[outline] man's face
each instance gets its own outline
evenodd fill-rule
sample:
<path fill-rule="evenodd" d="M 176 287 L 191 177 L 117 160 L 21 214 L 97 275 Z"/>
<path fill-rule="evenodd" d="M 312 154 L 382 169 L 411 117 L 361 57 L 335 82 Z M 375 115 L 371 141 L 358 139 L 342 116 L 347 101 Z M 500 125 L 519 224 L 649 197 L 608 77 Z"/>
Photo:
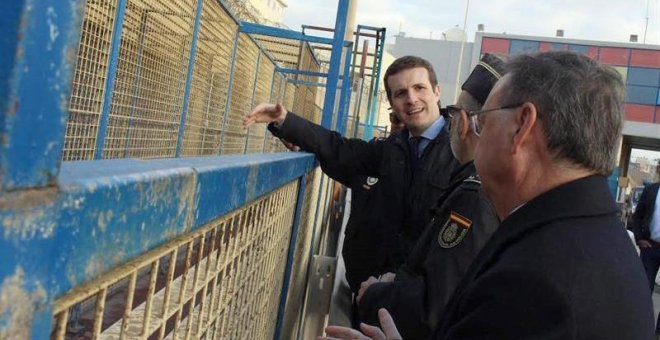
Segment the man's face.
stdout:
<path fill-rule="evenodd" d="M 388 78 L 388 85 L 391 91 L 391 104 L 393 111 L 397 113 L 406 127 L 414 136 L 418 136 L 436 121 L 440 116 L 438 104 L 440 96 L 439 86 L 432 86 L 429 80 L 428 72 L 423 66 L 402 71 L 393 75 Z"/>
<path fill-rule="evenodd" d="M 450 112 L 452 116 L 450 123 L 450 147 L 455 158 L 462 164 L 472 159 L 472 149 L 478 139 L 478 137 L 472 132 L 467 133 L 464 139 L 460 139 L 463 132 L 464 126 L 460 111 Z M 480 106 L 475 106 L 477 102 L 467 91 L 463 90 L 460 94 L 456 103 L 456 107 L 464 110 L 467 114 L 472 108 L 476 109 Z M 469 119 L 466 114 L 465 121 Z M 468 120 L 468 129 L 470 125 Z"/>
<path fill-rule="evenodd" d="M 484 113 L 480 118 L 483 122 L 483 128 L 475 152 L 475 165 L 480 176 L 482 178 L 483 188 L 491 199 L 496 199 L 497 195 L 492 195 L 498 191 L 499 186 L 505 187 L 510 180 L 512 175 L 513 161 L 511 157 L 512 141 L 512 136 L 515 131 L 511 110 L 497 110 Z M 505 76 L 497 82 L 483 106 L 484 111 L 485 110 L 511 104 L 501 102 L 504 91 L 508 85 L 509 77 Z"/>

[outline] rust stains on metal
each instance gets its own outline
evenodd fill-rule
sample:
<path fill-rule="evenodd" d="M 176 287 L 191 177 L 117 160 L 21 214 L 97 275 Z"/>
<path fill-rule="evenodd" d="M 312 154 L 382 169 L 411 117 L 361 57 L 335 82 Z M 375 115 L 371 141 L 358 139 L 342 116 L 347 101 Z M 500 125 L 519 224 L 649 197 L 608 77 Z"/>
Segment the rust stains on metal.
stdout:
<path fill-rule="evenodd" d="M 5 212 L 2 214 L 2 221 L 3 236 L 6 238 L 18 236 L 22 239 L 27 239 L 37 236 L 45 238 L 51 237 L 56 227 L 57 204 L 58 190 L 55 186 L 44 189 L 33 189 L 23 190 L 6 194 L 0 197 L 0 212 Z"/>
<path fill-rule="evenodd" d="M 30 339 L 33 317 L 37 305 L 44 303 L 46 300 L 46 292 L 38 283 L 36 291 L 30 292 L 25 290 L 24 283 L 24 270 L 18 265 L 13 276 L 5 278 L 0 289 L 0 315 L 4 320 L 0 327 L 0 339 Z"/>

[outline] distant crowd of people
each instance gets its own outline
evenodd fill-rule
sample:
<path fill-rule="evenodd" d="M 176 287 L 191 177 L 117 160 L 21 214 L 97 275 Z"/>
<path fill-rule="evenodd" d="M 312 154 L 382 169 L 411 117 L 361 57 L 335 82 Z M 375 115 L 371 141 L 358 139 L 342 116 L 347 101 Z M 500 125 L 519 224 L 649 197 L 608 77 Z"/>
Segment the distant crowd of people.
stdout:
<path fill-rule="evenodd" d="M 617 214 L 618 210 L 606 181 L 615 164 L 622 131 L 625 87 L 618 72 L 583 55 L 564 51 L 515 56 L 507 60 L 491 54 L 483 55 L 462 87 L 456 103 L 440 105 L 440 89 L 432 65 L 421 57 L 407 56 L 396 59 L 383 74 L 386 92 L 391 108 L 392 133 L 388 137 L 369 141 L 351 139 L 306 120 L 279 104 L 261 104 L 244 117 L 244 126 L 266 122 L 270 131 L 291 146 L 315 154 L 325 174 L 352 189 L 352 205 L 343 247 L 346 277 L 354 296 L 354 327 L 329 326 L 323 339 L 655 339 L 660 330 L 655 323 L 651 294 L 660 264 L 660 204 L 658 183 L 645 188 L 633 218 L 633 229 L 642 254 L 638 256 Z"/>

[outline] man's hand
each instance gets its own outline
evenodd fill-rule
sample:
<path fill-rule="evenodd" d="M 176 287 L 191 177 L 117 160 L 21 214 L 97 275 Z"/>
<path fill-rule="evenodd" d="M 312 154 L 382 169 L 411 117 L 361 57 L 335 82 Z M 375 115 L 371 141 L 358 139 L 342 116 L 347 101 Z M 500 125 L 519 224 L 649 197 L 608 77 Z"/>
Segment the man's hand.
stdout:
<path fill-rule="evenodd" d="M 392 282 L 393 282 L 396 276 L 396 274 L 391 272 L 387 272 L 379 277 L 379 282 L 387 283 Z"/>
<path fill-rule="evenodd" d="M 243 127 L 247 128 L 254 123 L 267 123 L 274 122 L 279 123 L 283 122 L 286 116 L 287 111 L 280 103 L 274 104 L 266 103 L 262 103 L 257 106 L 253 111 L 246 115 L 243 119 Z"/>
<path fill-rule="evenodd" d="M 364 334 L 352 328 L 336 326 L 327 326 L 326 331 L 327 337 L 318 337 L 317 340 L 338 340 L 342 339 L 349 340 L 401 340 L 402 338 L 397 329 L 391 316 L 386 309 L 381 308 L 378 312 L 379 319 L 382 330 L 377 327 L 361 323 L 360 328 Z"/>
<path fill-rule="evenodd" d="M 651 245 L 649 241 L 647 240 L 639 240 L 638 243 L 639 248 L 651 248 Z"/>
<path fill-rule="evenodd" d="M 356 299 L 359 304 L 363 296 L 371 284 L 378 282 L 379 282 L 377 278 L 372 276 L 370 276 L 367 280 L 362 282 L 356 298 Z"/>

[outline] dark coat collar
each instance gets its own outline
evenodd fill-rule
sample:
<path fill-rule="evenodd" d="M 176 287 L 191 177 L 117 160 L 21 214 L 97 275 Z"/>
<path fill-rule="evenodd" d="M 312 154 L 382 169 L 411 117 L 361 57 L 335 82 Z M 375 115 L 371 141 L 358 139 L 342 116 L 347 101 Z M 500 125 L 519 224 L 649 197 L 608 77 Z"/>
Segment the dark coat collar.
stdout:
<path fill-rule="evenodd" d="M 514 226 L 518 229 L 532 228 L 537 225 L 553 220 L 571 217 L 588 216 L 608 214 L 617 212 L 617 208 L 613 200 L 607 184 L 607 180 L 604 176 L 593 175 L 561 185 L 542 194 L 533 199 L 509 216 L 502 222 L 502 226 Z"/>
<path fill-rule="evenodd" d="M 472 267 L 467 275 L 473 278 L 488 267 L 490 262 L 494 260 L 494 255 L 500 252 L 502 248 L 524 237 L 526 233 L 552 221 L 569 218 L 612 214 L 618 211 L 608 187 L 606 177 L 599 175 L 593 175 L 567 183 L 543 193 L 525 204 L 505 219 L 492 236 L 490 240 L 475 260 Z"/>

